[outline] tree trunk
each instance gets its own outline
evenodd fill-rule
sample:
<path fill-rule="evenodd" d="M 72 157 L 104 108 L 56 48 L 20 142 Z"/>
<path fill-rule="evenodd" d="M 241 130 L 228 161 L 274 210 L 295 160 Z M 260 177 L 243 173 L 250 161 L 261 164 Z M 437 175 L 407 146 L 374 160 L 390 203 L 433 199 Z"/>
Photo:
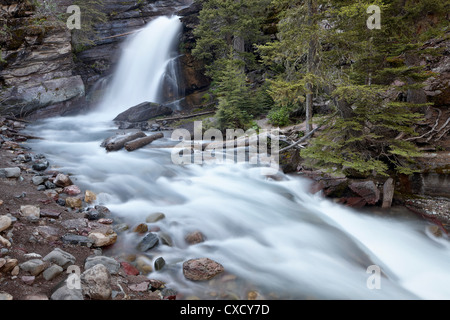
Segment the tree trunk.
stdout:
<path fill-rule="evenodd" d="M 120 136 L 116 137 L 116 136 L 109 138 L 104 142 L 106 142 L 105 147 L 107 151 L 117 151 L 123 148 L 127 142 L 135 140 L 139 138 L 146 137 L 145 133 L 141 131 L 134 134 L 127 135 L 123 137 Z"/>
<path fill-rule="evenodd" d="M 125 145 L 125 149 L 130 152 L 136 150 L 145 146 L 151 143 L 156 140 L 160 139 L 164 137 L 164 133 L 160 133 L 149 136 L 148 136 L 131 141 L 126 143 Z"/>

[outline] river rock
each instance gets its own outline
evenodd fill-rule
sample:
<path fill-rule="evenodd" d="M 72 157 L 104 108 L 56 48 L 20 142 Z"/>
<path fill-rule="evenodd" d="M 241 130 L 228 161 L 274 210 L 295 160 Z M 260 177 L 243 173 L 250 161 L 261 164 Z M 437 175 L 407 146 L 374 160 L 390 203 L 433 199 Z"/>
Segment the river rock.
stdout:
<path fill-rule="evenodd" d="M 152 272 L 153 270 L 152 263 L 150 259 L 147 258 L 149 257 L 143 256 L 138 256 L 135 261 L 137 269 L 143 274 L 146 275 Z"/>
<path fill-rule="evenodd" d="M 42 171 L 46 170 L 49 166 L 49 162 L 45 159 L 38 159 L 33 162 L 32 169 L 36 171 Z"/>
<path fill-rule="evenodd" d="M 56 186 L 64 188 L 65 187 L 69 186 L 73 184 L 71 180 L 67 175 L 61 173 L 57 175 L 53 181 L 53 182 Z"/>
<path fill-rule="evenodd" d="M 67 280 L 65 280 L 65 281 L 59 284 L 56 288 L 52 294 L 50 298 L 52 300 L 84 300 L 81 288 L 70 288 L 67 284 Z"/>
<path fill-rule="evenodd" d="M 108 270 L 103 264 L 98 264 L 82 273 L 81 278 L 82 289 L 83 295 L 88 297 L 93 300 L 107 300 L 111 298 L 112 291 L 111 286 L 111 276 Z"/>
<path fill-rule="evenodd" d="M 34 259 L 27 261 L 19 265 L 20 269 L 26 272 L 29 272 L 31 275 L 36 276 L 43 272 L 46 266 L 44 262 L 45 261 L 43 261 L 39 259 Z"/>
<path fill-rule="evenodd" d="M 139 250 L 144 252 L 149 250 L 156 246 L 158 244 L 159 240 L 158 236 L 155 233 L 149 232 L 141 241 L 138 246 L 138 248 Z"/>
<path fill-rule="evenodd" d="M 140 274 L 140 271 L 132 265 L 130 263 L 126 262 L 121 262 L 120 264 L 122 268 L 128 276 L 129 275 L 133 275 L 135 276 Z"/>
<path fill-rule="evenodd" d="M 148 232 L 148 228 L 147 224 L 143 223 L 142 223 L 138 225 L 133 229 L 133 232 L 140 233 L 144 233 Z"/>
<path fill-rule="evenodd" d="M 35 276 L 22 276 L 21 278 L 22 282 L 26 284 L 31 286 L 34 282 L 35 280 Z"/>
<path fill-rule="evenodd" d="M 47 179 L 47 177 L 43 176 L 42 176 L 37 175 L 32 177 L 32 183 L 36 186 L 38 186 L 44 184 Z"/>
<path fill-rule="evenodd" d="M 161 116 L 171 115 L 174 111 L 170 108 L 159 104 L 148 102 L 144 102 L 125 111 L 118 115 L 113 121 L 123 121 L 135 123 L 136 122 L 143 122 L 156 117 Z"/>
<path fill-rule="evenodd" d="M 47 262 L 51 262 L 65 269 L 69 266 L 75 264 L 76 258 L 71 254 L 60 249 L 60 248 L 56 248 L 48 254 L 42 259 Z"/>
<path fill-rule="evenodd" d="M 36 228 L 37 232 L 45 239 L 49 241 L 56 241 L 59 237 L 59 229 L 55 227 L 46 225 L 44 226 L 40 226 Z"/>
<path fill-rule="evenodd" d="M 158 213 L 153 213 L 148 216 L 147 215 L 146 222 L 149 223 L 154 223 L 161 220 L 165 218 L 165 214 L 164 213 L 156 212 Z"/>
<path fill-rule="evenodd" d="M 199 281 L 208 280 L 221 273 L 224 271 L 224 267 L 220 264 L 208 258 L 201 258 L 197 259 L 192 259 L 187 261 L 183 263 L 183 274 L 187 279 L 195 281 Z"/>
<path fill-rule="evenodd" d="M 6 273 L 11 271 L 16 267 L 18 266 L 18 260 L 16 259 L 8 258 L 7 260 L 6 258 L 6 263 L 4 265 L 1 269 L 1 273 L 2 272 Z"/>
<path fill-rule="evenodd" d="M 158 271 L 162 269 L 165 265 L 166 263 L 164 259 L 162 258 L 164 257 L 159 257 L 155 260 L 154 265 L 154 267 L 156 271 Z"/>
<path fill-rule="evenodd" d="M 48 180 L 44 182 L 44 187 L 45 185 L 46 189 L 56 189 L 56 185 L 52 182 Z"/>
<path fill-rule="evenodd" d="M 0 292 L 0 301 L 11 300 L 13 300 L 13 296 L 10 294 L 6 292 Z"/>
<path fill-rule="evenodd" d="M 5 215 L 1 215 L 3 216 L 0 216 L 0 232 L 5 230 L 9 228 L 11 226 L 12 222 L 11 218 Z"/>
<path fill-rule="evenodd" d="M 21 169 L 19 167 L 16 167 L 12 168 L 7 168 L 3 169 L 5 173 L 5 177 L 8 178 L 18 178 L 20 177 Z"/>
<path fill-rule="evenodd" d="M 85 218 L 86 218 L 91 221 L 98 220 L 104 217 L 104 215 L 99 212 L 99 211 L 94 208 L 88 208 L 86 212 L 85 213 Z"/>
<path fill-rule="evenodd" d="M 61 274 L 64 270 L 61 266 L 57 265 L 53 265 L 51 266 L 43 272 L 43 276 L 45 280 L 50 281 L 52 280 Z"/>
<path fill-rule="evenodd" d="M 40 210 L 40 215 L 41 217 L 45 217 L 49 218 L 58 219 L 62 212 L 61 211 L 57 211 L 52 209 L 49 209 L 45 208 Z"/>
<path fill-rule="evenodd" d="M 199 231 L 195 231 L 186 235 L 185 240 L 188 244 L 196 244 L 204 242 L 204 238 L 203 234 Z"/>
<path fill-rule="evenodd" d="M 94 203 L 97 199 L 97 197 L 95 193 L 89 190 L 86 190 L 85 192 L 85 196 L 84 201 L 89 204 L 90 204 Z"/>
<path fill-rule="evenodd" d="M 81 191 L 79 187 L 75 185 L 71 185 L 63 188 L 63 193 L 68 194 L 68 195 L 73 196 L 77 195 L 81 193 Z"/>
<path fill-rule="evenodd" d="M 111 245 L 115 243 L 117 239 L 117 234 L 111 230 L 111 231 L 105 234 L 106 233 L 98 232 L 92 232 L 88 235 L 89 239 L 91 239 L 96 247 L 102 247 Z"/>
<path fill-rule="evenodd" d="M 349 185 L 349 188 L 354 192 L 363 198 L 368 204 L 373 205 L 377 203 L 379 201 L 380 197 L 380 192 L 373 181 L 364 181 L 362 182 L 354 182 Z"/>
<path fill-rule="evenodd" d="M 81 208 L 83 204 L 82 203 L 82 199 L 78 197 L 68 197 L 65 199 L 65 203 L 66 207 L 72 208 L 73 209 L 77 208 Z"/>
<path fill-rule="evenodd" d="M 90 247 L 93 245 L 94 241 L 87 237 L 73 234 L 67 234 L 63 236 L 62 235 L 61 239 L 63 243 L 68 244 L 83 246 Z"/>
<path fill-rule="evenodd" d="M 48 198 L 53 200 L 55 201 L 59 200 L 59 195 L 57 191 L 53 189 L 48 189 L 50 190 L 45 190 L 44 193 Z"/>
<path fill-rule="evenodd" d="M 20 211 L 21 215 L 25 217 L 38 218 L 40 217 L 40 208 L 36 206 L 30 205 L 24 205 L 20 207 Z"/>
<path fill-rule="evenodd" d="M 111 275 L 117 275 L 121 265 L 118 261 L 113 258 L 105 256 L 91 256 L 86 259 L 84 267 L 86 271 L 96 265 L 100 264 L 106 267 Z"/>
<path fill-rule="evenodd" d="M 11 246 L 11 242 L 0 235 L 0 245 L 5 247 L 9 247 Z"/>

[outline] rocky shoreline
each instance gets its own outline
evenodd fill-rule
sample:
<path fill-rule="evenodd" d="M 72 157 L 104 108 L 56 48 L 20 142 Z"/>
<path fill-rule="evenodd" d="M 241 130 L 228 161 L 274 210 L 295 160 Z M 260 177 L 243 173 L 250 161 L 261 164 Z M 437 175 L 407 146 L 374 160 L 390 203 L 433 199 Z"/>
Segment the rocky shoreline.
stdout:
<path fill-rule="evenodd" d="M 166 300 L 187 298 L 170 287 L 166 287 L 163 281 L 147 276 L 152 272 L 165 268 L 164 258 L 147 253 L 159 245 L 171 245 L 171 237 L 160 232 L 156 222 L 165 217 L 163 213 L 150 214 L 144 223 L 134 226 L 113 217 L 108 208 L 95 204 L 96 195 L 88 190 L 81 190 L 72 180 L 70 176 L 52 169 L 48 160 L 41 154 L 36 154 L 23 143 L 28 139 L 17 133 L 25 127 L 23 122 L 0 118 L 0 125 L 2 131 L 0 137 L 0 181 L 2 186 L 0 193 L 0 300 L 129 300 Z M 185 278 L 191 281 L 204 281 L 225 273 L 222 264 L 206 258 L 185 261 L 181 267 Z M 106 253 L 114 244 L 119 245 L 123 232 L 134 232 L 139 240 L 137 247 L 131 254 L 110 255 Z M 186 242 L 191 245 L 202 242 L 204 238 L 200 232 L 186 235 Z"/>

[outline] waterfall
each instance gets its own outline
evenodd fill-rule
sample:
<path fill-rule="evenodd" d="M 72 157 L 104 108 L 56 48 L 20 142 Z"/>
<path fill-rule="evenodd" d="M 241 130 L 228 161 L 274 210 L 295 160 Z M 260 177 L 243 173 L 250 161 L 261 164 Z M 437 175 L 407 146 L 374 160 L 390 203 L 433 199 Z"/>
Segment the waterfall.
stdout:
<path fill-rule="evenodd" d="M 123 45 L 123 51 L 109 88 L 106 93 L 98 109 L 102 115 L 104 120 L 111 120 L 118 114 L 130 108 L 143 102 L 152 102 L 163 103 L 163 91 L 164 79 L 170 79 L 176 87 L 176 80 L 173 73 L 174 67 L 174 61 L 178 39 L 182 24 L 177 16 L 169 17 L 163 16 L 155 19 L 129 38 Z"/>

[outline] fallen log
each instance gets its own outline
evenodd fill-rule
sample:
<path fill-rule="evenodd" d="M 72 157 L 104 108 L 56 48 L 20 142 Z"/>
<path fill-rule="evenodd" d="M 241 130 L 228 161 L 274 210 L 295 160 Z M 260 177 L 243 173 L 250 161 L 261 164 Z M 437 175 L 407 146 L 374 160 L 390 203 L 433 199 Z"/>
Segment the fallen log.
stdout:
<path fill-rule="evenodd" d="M 216 111 L 209 111 L 200 113 L 194 114 L 192 114 L 181 116 L 167 118 L 155 119 L 155 122 L 172 121 L 176 121 L 181 120 L 188 119 L 201 116 L 208 115 L 216 113 Z"/>
<path fill-rule="evenodd" d="M 136 150 L 145 146 L 151 143 L 156 140 L 160 139 L 164 137 L 164 133 L 159 133 L 150 136 L 142 137 L 144 138 L 139 138 L 129 142 L 125 143 L 125 149 L 130 152 Z"/>
<path fill-rule="evenodd" d="M 134 140 L 144 137 L 147 135 L 143 132 L 141 131 L 136 133 L 127 135 L 123 137 L 115 138 L 117 137 L 108 138 L 112 139 L 107 142 L 105 147 L 108 152 L 121 150 L 125 145 L 127 143 Z"/>

